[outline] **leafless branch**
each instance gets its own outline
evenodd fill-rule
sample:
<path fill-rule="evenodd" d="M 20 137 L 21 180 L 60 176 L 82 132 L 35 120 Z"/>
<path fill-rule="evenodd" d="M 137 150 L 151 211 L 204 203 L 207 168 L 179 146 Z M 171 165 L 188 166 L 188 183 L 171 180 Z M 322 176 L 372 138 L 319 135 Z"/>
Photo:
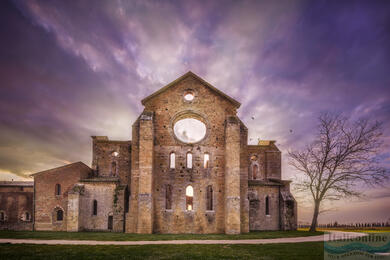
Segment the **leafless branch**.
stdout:
<path fill-rule="evenodd" d="M 297 191 L 310 191 L 315 205 L 312 225 L 316 225 L 321 201 L 326 200 L 336 200 L 346 197 L 360 196 L 361 192 L 355 187 L 362 183 L 368 185 L 379 185 L 389 178 L 389 170 L 381 166 L 377 157 L 383 148 L 382 131 L 382 124 L 378 122 L 373 122 L 363 119 L 352 122 L 340 115 L 336 115 L 328 113 L 324 113 L 319 116 L 318 132 L 314 141 L 304 149 L 300 151 L 289 151 L 289 155 L 290 159 L 289 163 L 293 168 L 302 173 L 305 178 L 295 185 Z"/>

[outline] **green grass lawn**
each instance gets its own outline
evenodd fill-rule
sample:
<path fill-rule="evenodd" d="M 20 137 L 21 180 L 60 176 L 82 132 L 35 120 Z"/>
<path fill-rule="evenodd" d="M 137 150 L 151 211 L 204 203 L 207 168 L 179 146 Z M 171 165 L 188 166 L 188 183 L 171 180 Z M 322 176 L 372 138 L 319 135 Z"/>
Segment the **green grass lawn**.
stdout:
<path fill-rule="evenodd" d="M 200 259 L 301 259 L 323 259 L 323 242 L 306 242 L 308 243 L 284 244 L 246 245 L 154 245 L 132 246 L 81 246 L 75 245 L 71 246 L 65 245 L 22 245 L 0 244 L 0 259 L 104 259 Z"/>
<path fill-rule="evenodd" d="M 200 239 L 205 240 L 209 239 L 214 240 L 220 240 L 225 239 L 229 240 L 250 239 L 262 239 L 288 237 L 295 237 L 319 235 L 323 234 L 323 232 L 293 231 L 269 231 L 253 232 L 236 235 L 216 234 L 131 234 L 123 233 L 101 232 L 61 232 L 39 231 L 0 231 L 0 238 L 29 239 L 46 239 L 53 240 L 51 239 L 72 240 L 89 240 L 112 241 L 139 241 L 143 240 L 147 241 L 166 240 L 185 240 Z"/>

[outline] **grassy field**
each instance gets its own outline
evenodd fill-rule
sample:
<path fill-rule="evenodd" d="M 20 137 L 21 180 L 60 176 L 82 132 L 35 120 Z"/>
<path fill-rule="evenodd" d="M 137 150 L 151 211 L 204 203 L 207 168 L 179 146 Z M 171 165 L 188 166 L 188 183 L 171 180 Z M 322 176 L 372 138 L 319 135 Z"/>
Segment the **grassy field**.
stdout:
<path fill-rule="evenodd" d="M 253 232 L 236 235 L 216 234 L 206 234 L 208 235 L 200 234 L 129 234 L 123 233 L 101 232 L 76 232 L 78 233 L 67 232 L 32 231 L 0 231 L 0 238 L 29 239 L 46 239 L 53 240 L 51 239 L 72 240 L 88 240 L 111 241 L 139 241 L 143 240 L 147 241 L 168 240 L 190 240 L 194 239 L 209 240 L 218 240 L 225 239 L 229 240 L 250 239 L 263 239 L 287 237 L 295 237 L 319 235 L 323 234 L 323 232 L 293 231 L 273 231 Z"/>
<path fill-rule="evenodd" d="M 301 259 L 323 259 L 323 242 L 306 242 L 308 243 L 285 244 L 247 245 L 154 245 L 132 246 L 77 246 L 55 245 L 22 245 L 0 244 L 0 259 L 70 259 L 74 260 L 79 259 L 173 259 Z"/>

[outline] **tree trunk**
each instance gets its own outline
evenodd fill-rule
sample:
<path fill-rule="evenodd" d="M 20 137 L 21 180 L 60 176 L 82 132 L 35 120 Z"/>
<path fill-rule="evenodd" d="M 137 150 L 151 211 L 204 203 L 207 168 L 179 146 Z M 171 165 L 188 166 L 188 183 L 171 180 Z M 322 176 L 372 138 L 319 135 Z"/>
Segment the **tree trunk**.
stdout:
<path fill-rule="evenodd" d="M 318 215 L 319 215 L 319 210 L 320 202 L 319 200 L 315 200 L 315 205 L 313 214 L 312 223 L 309 231 L 311 232 L 315 232 L 316 231 Z"/>

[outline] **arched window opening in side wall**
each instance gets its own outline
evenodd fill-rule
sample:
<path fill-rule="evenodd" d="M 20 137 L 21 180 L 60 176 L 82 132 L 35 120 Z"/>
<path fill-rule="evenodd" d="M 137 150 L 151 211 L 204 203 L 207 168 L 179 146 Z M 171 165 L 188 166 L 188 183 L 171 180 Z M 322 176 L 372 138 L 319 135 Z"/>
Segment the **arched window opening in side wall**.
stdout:
<path fill-rule="evenodd" d="M 2 211 L 0 211 L 0 221 L 5 221 L 5 213 Z"/>
<path fill-rule="evenodd" d="M 130 188 L 126 187 L 125 192 L 125 203 L 124 208 L 125 206 L 125 213 L 128 213 L 129 212 L 130 204 L 130 198 L 131 194 L 129 189 Z"/>
<path fill-rule="evenodd" d="M 111 167 L 111 174 L 112 176 L 116 176 L 117 174 L 117 164 L 114 160 L 114 162 L 112 162 Z"/>
<path fill-rule="evenodd" d="M 97 214 L 97 209 L 98 205 L 97 200 L 93 200 L 93 215 L 96 216 Z"/>
<path fill-rule="evenodd" d="M 209 155 L 210 154 L 206 153 L 204 155 L 204 167 L 205 169 L 209 168 Z"/>
<path fill-rule="evenodd" d="M 257 164 L 253 164 L 252 167 L 252 172 L 253 180 L 256 180 L 258 177 L 258 166 Z"/>
<path fill-rule="evenodd" d="M 189 186 L 186 187 L 186 210 L 193 210 L 193 187 L 189 185 Z"/>
<path fill-rule="evenodd" d="M 25 219 L 23 220 L 27 221 L 30 221 L 31 220 L 31 216 L 29 212 L 25 212 L 25 216 L 24 214 Z"/>
<path fill-rule="evenodd" d="M 189 169 L 193 168 L 192 167 L 192 153 L 188 152 L 186 156 L 186 167 Z"/>
<path fill-rule="evenodd" d="M 58 208 L 56 215 L 56 220 L 59 221 L 63 221 L 63 210 L 59 209 Z"/>
<path fill-rule="evenodd" d="M 269 204 L 269 196 L 266 196 L 265 203 L 265 213 L 266 215 L 270 215 Z"/>
<path fill-rule="evenodd" d="M 206 201 L 207 201 L 206 210 L 211 210 L 209 211 L 213 210 L 213 190 L 212 185 L 209 185 L 208 187 L 207 185 Z"/>
<path fill-rule="evenodd" d="M 55 195 L 59 196 L 60 194 L 61 196 L 61 185 L 60 184 L 56 184 L 55 187 Z"/>
<path fill-rule="evenodd" d="M 170 152 L 169 165 L 170 169 L 174 169 L 175 167 L 175 154 L 173 151 L 171 154 Z"/>
<path fill-rule="evenodd" d="M 165 200 L 165 209 L 169 209 L 168 210 L 172 209 L 172 189 L 171 185 L 167 184 L 169 185 L 166 185 Z"/>

